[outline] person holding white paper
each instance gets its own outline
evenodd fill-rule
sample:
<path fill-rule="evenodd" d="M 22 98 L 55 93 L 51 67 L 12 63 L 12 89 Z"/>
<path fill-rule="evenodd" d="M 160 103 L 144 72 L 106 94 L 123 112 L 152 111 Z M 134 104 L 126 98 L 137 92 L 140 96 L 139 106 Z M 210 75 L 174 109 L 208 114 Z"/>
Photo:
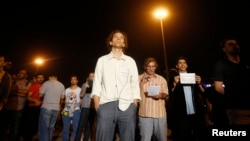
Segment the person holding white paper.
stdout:
<path fill-rule="evenodd" d="M 139 125 L 140 131 L 141 141 L 150 141 L 152 136 L 156 137 L 158 141 L 166 141 L 167 139 L 166 135 L 167 127 L 167 119 L 165 102 L 168 95 L 168 87 L 166 79 L 162 76 L 158 74 L 155 73 L 156 70 L 158 65 L 156 59 L 151 57 L 144 60 L 144 70 L 145 70 L 139 77 L 140 85 L 141 99 L 139 109 Z"/>
<path fill-rule="evenodd" d="M 206 91 L 202 85 L 201 77 L 197 75 L 194 76 L 195 82 L 194 84 L 192 81 L 187 81 L 184 83 L 180 81 L 180 74 L 188 73 L 187 69 L 188 67 L 187 58 L 183 57 L 179 57 L 176 62 L 176 66 L 175 66 L 177 70 L 176 74 L 174 74 L 170 80 L 172 80 L 172 85 L 170 94 L 169 98 L 168 119 L 168 123 L 170 123 L 170 129 L 172 130 L 173 140 L 177 141 L 185 139 L 186 140 L 193 140 L 200 141 L 204 140 L 204 136 L 206 127 L 205 122 L 205 116 L 203 111 L 204 107 L 202 99 L 204 98 L 202 94 Z"/>

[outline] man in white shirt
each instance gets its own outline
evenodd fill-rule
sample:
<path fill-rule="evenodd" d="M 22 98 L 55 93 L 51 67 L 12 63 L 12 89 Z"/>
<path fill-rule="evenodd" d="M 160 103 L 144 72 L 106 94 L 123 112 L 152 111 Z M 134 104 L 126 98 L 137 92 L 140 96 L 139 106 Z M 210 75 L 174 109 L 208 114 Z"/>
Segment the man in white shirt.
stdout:
<path fill-rule="evenodd" d="M 119 30 L 114 30 L 107 39 L 107 47 L 111 50 L 109 54 L 102 56 L 98 59 L 95 70 L 95 77 L 93 83 L 92 93 L 91 96 L 94 101 L 95 108 L 97 111 L 97 118 L 96 141 L 108 141 L 113 140 L 114 135 L 115 131 L 115 127 L 118 125 L 121 140 L 125 140 L 134 141 L 135 139 L 136 116 L 137 110 L 137 102 L 141 99 L 138 78 L 138 70 L 135 62 L 133 58 L 124 54 L 124 52 L 127 47 L 127 35 L 123 32 Z"/>

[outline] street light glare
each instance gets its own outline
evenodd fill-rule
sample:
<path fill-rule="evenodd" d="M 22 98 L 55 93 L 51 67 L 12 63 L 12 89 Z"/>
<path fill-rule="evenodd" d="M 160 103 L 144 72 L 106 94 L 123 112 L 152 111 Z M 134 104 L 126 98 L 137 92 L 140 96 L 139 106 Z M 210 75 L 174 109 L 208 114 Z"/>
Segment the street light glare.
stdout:
<path fill-rule="evenodd" d="M 44 60 L 43 62 L 43 59 L 39 58 L 35 60 L 35 63 L 39 65 L 43 64 Z"/>
<path fill-rule="evenodd" d="M 154 14 L 156 18 L 161 19 L 166 18 L 164 17 L 168 16 L 168 12 L 167 11 L 163 9 L 158 9 L 160 10 L 156 10 L 156 12 Z"/>

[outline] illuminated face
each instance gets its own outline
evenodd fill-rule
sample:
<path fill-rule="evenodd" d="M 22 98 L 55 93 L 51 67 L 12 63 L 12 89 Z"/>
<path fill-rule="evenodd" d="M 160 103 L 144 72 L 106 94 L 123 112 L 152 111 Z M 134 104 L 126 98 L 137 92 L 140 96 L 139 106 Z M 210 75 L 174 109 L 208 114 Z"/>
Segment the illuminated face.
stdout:
<path fill-rule="evenodd" d="M 4 57 L 0 57 L 0 68 L 3 68 L 5 64 L 5 62 Z"/>
<path fill-rule="evenodd" d="M 240 52 L 240 48 L 236 40 L 227 40 L 224 46 L 223 51 L 226 53 L 234 55 L 235 54 L 239 54 Z"/>
<path fill-rule="evenodd" d="M 88 77 L 88 79 L 93 81 L 94 77 L 94 73 L 90 73 Z"/>
<path fill-rule="evenodd" d="M 18 79 L 23 79 L 27 77 L 27 73 L 26 70 L 20 70 L 18 74 L 17 75 Z"/>
<path fill-rule="evenodd" d="M 187 63 L 185 59 L 180 59 L 177 64 L 176 67 L 180 72 L 186 72 L 188 67 Z"/>
<path fill-rule="evenodd" d="M 39 83 L 43 83 L 44 79 L 44 76 L 42 75 L 38 75 L 36 79 L 37 82 Z"/>
<path fill-rule="evenodd" d="M 152 62 L 148 63 L 148 64 L 145 68 L 146 73 L 150 75 L 151 75 L 155 74 L 156 68 L 156 62 Z"/>
<path fill-rule="evenodd" d="M 118 32 L 114 34 L 111 42 L 110 43 L 111 46 L 117 48 L 121 48 L 125 47 L 124 40 L 124 35 L 122 33 Z"/>
<path fill-rule="evenodd" d="M 77 85 L 78 81 L 77 77 L 73 76 L 75 77 L 71 77 L 71 85 Z"/>

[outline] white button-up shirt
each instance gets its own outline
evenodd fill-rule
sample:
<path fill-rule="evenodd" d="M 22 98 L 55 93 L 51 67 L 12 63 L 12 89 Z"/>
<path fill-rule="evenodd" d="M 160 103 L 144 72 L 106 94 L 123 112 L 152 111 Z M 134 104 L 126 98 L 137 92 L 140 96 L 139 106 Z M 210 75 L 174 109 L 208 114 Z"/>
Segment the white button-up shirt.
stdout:
<path fill-rule="evenodd" d="M 141 99 L 140 94 L 138 75 L 138 70 L 135 62 L 134 59 L 124 54 L 123 53 L 120 59 L 118 59 L 114 58 L 114 56 L 111 51 L 111 53 L 110 53 L 99 58 L 96 65 L 92 91 L 91 98 L 95 95 L 100 97 L 100 104 L 108 103 L 109 102 L 119 100 L 119 109 L 123 111 L 125 111 L 133 101 L 135 99 Z"/>

